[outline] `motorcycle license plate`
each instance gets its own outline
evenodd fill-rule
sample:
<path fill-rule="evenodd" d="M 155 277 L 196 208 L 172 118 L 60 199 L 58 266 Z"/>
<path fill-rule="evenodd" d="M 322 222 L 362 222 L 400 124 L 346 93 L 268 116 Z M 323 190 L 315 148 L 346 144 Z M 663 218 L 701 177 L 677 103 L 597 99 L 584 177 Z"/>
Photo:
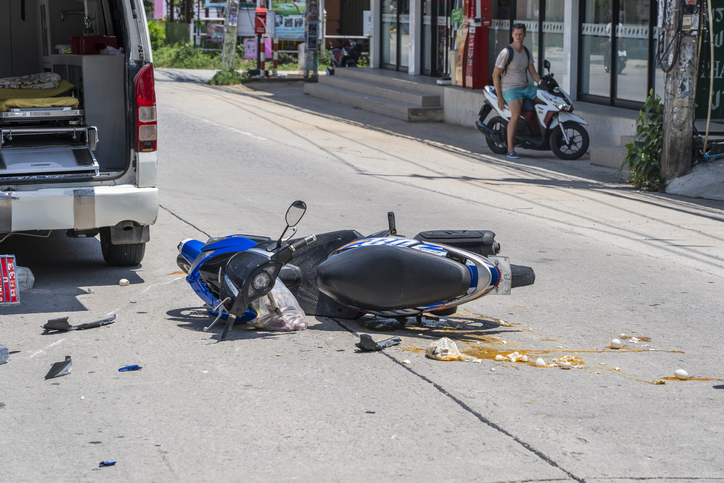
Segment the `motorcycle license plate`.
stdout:
<path fill-rule="evenodd" d="M 496 294 L 499 295 L 511 295 L 512 272 L 511 265 L 508 257 L 496 256 L 487 257 L 498 269 L 501 276 L 500 281 L 497 287 L 488 294 L 492 295 Z"/>

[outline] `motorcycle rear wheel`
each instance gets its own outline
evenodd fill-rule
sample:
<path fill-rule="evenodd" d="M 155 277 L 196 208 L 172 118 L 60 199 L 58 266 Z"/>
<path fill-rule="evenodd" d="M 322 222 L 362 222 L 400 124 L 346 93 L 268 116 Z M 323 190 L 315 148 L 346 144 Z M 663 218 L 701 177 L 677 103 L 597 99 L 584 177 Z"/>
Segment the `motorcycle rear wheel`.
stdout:
<path fill-rule="evenodd" d="M 487 127 L 494 131 L 499 132 L 504 142 L 502 143 L 497 143 L 491 140 L 486 137 L 486 142 L 491 151 L 496 154 L 505 154 L 508 152 L 507 145 L 507 122 L 504 118 L 497 116 L 489 120 L 487 124 Z"/>
<path fill-rule="evenodd" d="M 551 134 L 549 142 L 552 152 L 561 159 L 568 160 L 575 160 L 579 158 L 587 152 L 590 142 L 588 133 L 583 126 L 575 122 L 567 122 L 557 126 Z M 564 128 L 570 144 L 566 146 L 561 129 Z"/>

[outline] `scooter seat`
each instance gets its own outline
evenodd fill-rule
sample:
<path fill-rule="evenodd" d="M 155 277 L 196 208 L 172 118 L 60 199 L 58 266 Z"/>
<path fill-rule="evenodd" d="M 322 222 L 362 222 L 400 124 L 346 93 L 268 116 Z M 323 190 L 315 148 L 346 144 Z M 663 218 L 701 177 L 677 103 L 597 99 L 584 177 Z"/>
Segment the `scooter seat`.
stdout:
<path fill-rule="evenodd" d="M 470 272 L 466 266 L 450 259 L 408 248 L 382 245 L 384 246 L 363 246 L 347 250 L 333 256 L 318 266 L 316 278 L 318 289 L 339 303 L 362 310 L 387 311 L 426 306 L 450 300 L 465 294 L 470 286 L 471 278 Z"/>

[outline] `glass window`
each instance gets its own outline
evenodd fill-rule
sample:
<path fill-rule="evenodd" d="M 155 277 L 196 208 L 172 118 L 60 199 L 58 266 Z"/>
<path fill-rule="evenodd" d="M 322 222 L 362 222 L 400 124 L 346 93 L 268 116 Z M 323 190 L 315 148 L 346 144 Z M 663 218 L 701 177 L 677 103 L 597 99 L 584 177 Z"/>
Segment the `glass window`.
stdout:
<path fill-rule="evenodd" d="M 381 24 L 382 30 L 381 35 L 382 63 L 396 65 L 397 63 L 397 0 L 382 0 L 382 4 L 381 11 L 382 15 Z"/>
<path fill-rule="evenodd" d="M 612 37 L 611 26 L 611 0 L 585 0 L 585 10 L 583 22 L 581 28 L 582 39 L 581 50 L 581 71 L 580 88 L 582 93 L 606 97 L 610 97 L 610 80 L 608 63 Z"/>
<path fill-rule="evenodd" d="M 555 74 L 559 80 L 562 78 L 563 70 L 563 47 L 564 9 L 564 0 L 546 0 L 546 7 L 545 16 L 543 24 L 543 36 L 544 56 L 551 64 L 551 72 Z"/>
<path fill-rule="evenodd" d="M 538 61 L 539 42 L 538 38 L 539 26 L 539 19 L 540 13 L 538 0 L 518 0 L 516 3 L 516 16 L 512 23 L 524 23 L 526 26 L 526 37 L 523 44 L 528 48 L 538 70 Z"/>
<path fill-rule="evenodd" d="M 647 96 L 649 65 L 649 52 L 648 47 L 649 27 L 648 27 L 650 15 L 648 2 L 644 3 L 640 0 L 620 0 L 619 23 L 616 29 L 615 43 L 607 57 L 613 57 L 613 64 L 616 68 L 611 70 L 611 74 L 615 76 L 616 98 L 644 102 Z"/>

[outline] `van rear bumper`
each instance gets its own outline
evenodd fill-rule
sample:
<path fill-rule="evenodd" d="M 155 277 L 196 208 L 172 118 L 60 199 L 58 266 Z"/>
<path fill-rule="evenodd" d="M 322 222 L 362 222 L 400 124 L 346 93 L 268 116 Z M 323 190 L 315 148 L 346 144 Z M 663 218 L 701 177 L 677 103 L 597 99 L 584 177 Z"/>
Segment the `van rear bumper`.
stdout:
<path fill-rule="evenodd" d="M 114 226 L 120 222 L 128 220 L 143 226 L 154 224 L 158 214 L 158 188 L 139 188 L 132 185 L 115 186 L 67 187 L 41 189 L 30 191 L 0 192 L 0 233 L 40 230 L 91 230 L 102 227 Z"/>

